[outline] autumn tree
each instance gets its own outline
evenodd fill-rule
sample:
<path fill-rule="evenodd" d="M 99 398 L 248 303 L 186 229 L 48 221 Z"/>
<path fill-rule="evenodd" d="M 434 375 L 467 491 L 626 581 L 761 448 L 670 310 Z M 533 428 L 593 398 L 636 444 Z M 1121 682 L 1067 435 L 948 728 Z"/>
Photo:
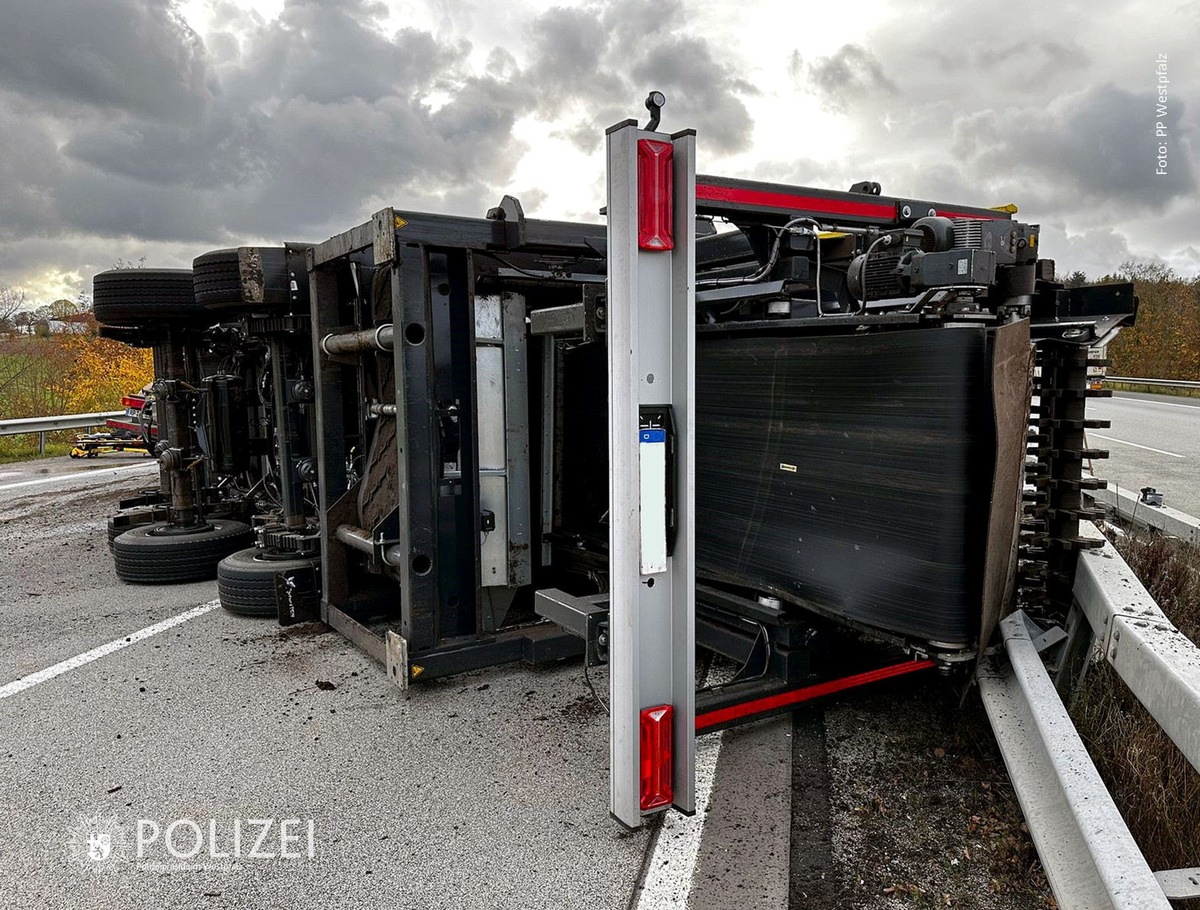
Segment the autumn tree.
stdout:
<path fill-rule="evenodd" d="M 1125 262 L 1116 276 L 1107 276 L 1105 280 L 1133 280 L 1140 305 L 1136 324 L 1123 330 L 1108 348 L 1111 374 L 1139 378 L 1175 379 L 1189 381 L 1200 380 L 1200 278 L 1185 280 L 1177 276 L 1171 268 L 1162 263 Z"/>
<path fill-rule="evenodd" d="M 153 365 L 152 352 L 148 349 L 134 348 L 113 340 L 92 335 L 63 335 L 59 342 L 69 359 L 69 366 L 53 383 L 53 394 L 64 400 L 71 413 L 86 413 L 116 409 L 122 396 L 138 390 L 153 379 Z"/>
<path fill-rule="evenodd" d="M 19 317 L 26 308 L 27 302 L 25 292 L 14 289 L 6 285 L 0 284 L 0 334 L 7 335 L 15 332 L 19 324 Z"/>

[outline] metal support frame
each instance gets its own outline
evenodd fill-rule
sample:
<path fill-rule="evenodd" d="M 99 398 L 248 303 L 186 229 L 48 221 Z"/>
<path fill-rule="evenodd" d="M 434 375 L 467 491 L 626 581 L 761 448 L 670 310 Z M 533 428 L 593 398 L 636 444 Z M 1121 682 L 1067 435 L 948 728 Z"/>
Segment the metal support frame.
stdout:
<path fill-rule="evenodd" d="M 643 709 L 661 705 L 673 706 L 673 807 L 686 814 L 695 812 L 694 569 L 693 502 L 695 309 L 695 135 L 691 130 L 669 136 L 637 129 L 635 121 L 625 121 L 607 131 L 609 434 L 609 563 L 611 610 L 610 692 L 610 810 L 625 826 L 640 827 L 640 717 Z M 639 432 L 643 406 L 670 406 L 676 436 L 675 499 L 677 538 L 670 556 L 647 563 L 646 518 L 664 491 L 643 486 L 644 478 Z M 673 250 L 639 248 L 639 140 L 672 146 Z M 665 514 L 656 523 L 666 525 Z"/>
<path fill-rule="evenodd" d="M 485 220 L 382 210 L 371 221 L 314 247 L 308 254 L 317 429 L 322 565 L 321 618 L 381 662 L 400 685 L 516 660 L 541 663 L 581 653 L 582 644 L 552 625 L 532 625 L 510 615 L 519 588 L 529 583 L 533 565 L 530 491 L 525 292 L 493 266 L 488 252 L 504 226 Z M 514 256 L 587 254 L 597 280 L 601 228 L 526 220 L 525 248 Z M 367 476 L 360 462 L 376 419 L 387 421 L 396 432 L 387 458 L 395 463 L 394 499 L 375 488 L 377 508 L 366 522 L 358 504 Z M 489 403 L 500 419 L 499 462 L 480 467 L 477 351 L 483 350 L 504 363 Z M 499 306 L 500 334 L 483 338 L 478 335 L 476 281 L 482 271 Z M 383 388 L 380 401 L 367 399 L 365 371 L 389 362 L 395 397 Z M 492 585 L 480 584 L 480 540 L 500 547 Z M 480 484 L 504 482 L 488 509 L 480 510 Z M 360 270 L 378 267 L 368 302 Z M 360 552 L 366 556 L 370 571 L 359 571 Z"/>
<path fill-rule="evenodd" d="M 1031 834 L 1059 906 L 1065 910 L 1120 908 L 1127 910 L 1166 910 L 1170 905 L 1113 802 L 1046 671 L 1023 612 L 1018 611 L 1000 622 L 1006 658 L 992 657 L 983 660 L 976 674 L 984 704 Z"/>

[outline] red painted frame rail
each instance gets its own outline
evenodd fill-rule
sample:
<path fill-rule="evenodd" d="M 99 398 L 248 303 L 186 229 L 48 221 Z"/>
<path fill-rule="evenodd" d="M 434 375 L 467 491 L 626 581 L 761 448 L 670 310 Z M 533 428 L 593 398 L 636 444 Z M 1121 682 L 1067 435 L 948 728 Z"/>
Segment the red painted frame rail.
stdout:
<path fill-rule="evenodd" d="M 936 663 L 931 658 L 895 664 L 853 675 L 756 699 L 739 704 L 713 710 L 696 716 L 695 729 L 699 733 L 716 726 L 743 719 L 751 715 L 784 709 L 803 702 L 886 679 L 904 675 L 933 667 Z"/>

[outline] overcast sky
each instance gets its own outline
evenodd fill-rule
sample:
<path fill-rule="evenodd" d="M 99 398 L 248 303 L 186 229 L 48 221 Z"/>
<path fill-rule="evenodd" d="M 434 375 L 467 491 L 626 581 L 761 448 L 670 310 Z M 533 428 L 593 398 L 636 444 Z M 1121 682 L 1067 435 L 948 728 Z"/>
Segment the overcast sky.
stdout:
<path fill-rule="evenodd" d="M 505 193 L 517 195 L 531 216 L 595 220 L 603 199 L 603 127 L 627 117 L 646 117 L 642 102 L 651 87 L 667 94 L 662 129 L 696 128 L 701 172 L 844 189 L 857 180 L 877 180 L 886 192 L 974 205 L 1019 204 L 1022 219 L 1043 225 L 1043 255 L 1098 277 L 1132 256 L 1163 259 L 1185 275 L 1200 273 L 1200 59 L 1200 0 L 1034 4 L 926 1 L 815 4 L 774 0 L 676 0 L 557 3 L 513 0 L 1 0 L 0 13 L 0 283 L 25 290 L 36 304 L 90 290 L 91 276 L 120 260 L 180 268 L 208 249 L 258 242 L 318 241 L 365 221 L 383 205 L 480 216 Z M 1165 58 L 1165 113 L 1156 110 Z M 1159 144 L 1166 145 L 1165 174 L 1157 174 Z"/>

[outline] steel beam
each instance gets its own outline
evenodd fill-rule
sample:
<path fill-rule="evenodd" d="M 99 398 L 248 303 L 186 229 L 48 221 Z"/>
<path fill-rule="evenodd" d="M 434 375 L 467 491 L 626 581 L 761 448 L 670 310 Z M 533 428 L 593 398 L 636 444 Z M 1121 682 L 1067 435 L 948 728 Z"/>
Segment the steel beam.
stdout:
<path fill-rule="evenodd" d="M 70 429 L 79 429 L 103 425 L 107 419 L 123 417 L 127 413 L 123 410 L 106 412 L 0 420 L 0 436 L 15 435 L 38 434 Z"/>
<path fill-rule="evenodd" d="M 1167 910 L 1171 906 L 1123 820 L 1070 719 L 1034 645 L 1023 612 L 1017 611 L 1000 623 L 1007 660 L 992 656 L 981 662 L 977 675 L 983 701 L 1033 840 L 1060 908 L 1067 910 Z"/>
<path fill-rule="evenodd" d="M 1103 547 L 1082 553 L 1075 576 L 1074 595 L 1094 630 L 1105 658 L 1196 769 L 1200 770 L 1200 649 L 1172 624 L 1110 542 L 1104 541 Z M 1105 540 L 1093 524 L 1085 524 L 1080 535 Z"/>

